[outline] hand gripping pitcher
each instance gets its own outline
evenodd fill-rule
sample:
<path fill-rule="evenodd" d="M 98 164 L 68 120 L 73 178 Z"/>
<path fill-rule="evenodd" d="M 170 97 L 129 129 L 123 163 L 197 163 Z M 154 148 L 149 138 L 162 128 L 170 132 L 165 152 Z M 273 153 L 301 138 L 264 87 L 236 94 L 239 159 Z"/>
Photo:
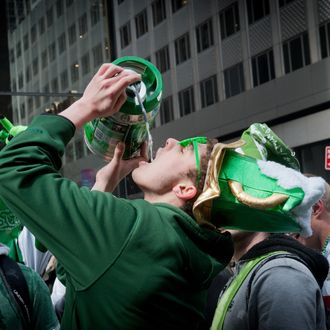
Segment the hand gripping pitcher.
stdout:
<path fill-rule="evenodd" d="M 147 138 L 148 140 L 149 150 L 152 150 L 152 141 L 150 133 L 150 129 L 159 110 L 162 93 L 162 78 L 160 73 L 156 67 L 148 61 L 132 55 L 116 59 L 113 63 L 126 69 L 134 71 L 141 75 L 141 82 L 130 85 L 126 90 L 127 95 L 127 99 L 120 111 L 109 117 L 98 118 L 85 124 L 84 129 L 84 135 L 85 141 L 88 147 L 93 153 L 102 157 L 108 161 L 112 159 L 116 145 L 120 142 L 125 142 L 125 152 L 122 159 L 128 159 L 138 155 L 140 147 Z"/>

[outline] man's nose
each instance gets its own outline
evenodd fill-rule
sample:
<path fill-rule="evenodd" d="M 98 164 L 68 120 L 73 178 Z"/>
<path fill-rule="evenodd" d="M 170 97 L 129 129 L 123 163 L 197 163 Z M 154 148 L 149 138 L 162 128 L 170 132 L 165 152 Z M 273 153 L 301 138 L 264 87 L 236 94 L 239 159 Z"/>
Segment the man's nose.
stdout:
<path fill-rule="evenodd" d="M 171 148 L 177 144 L 178 140 L 172 138 L 168 138 L 166 141 L 165 146 L 165 148 Z"/>

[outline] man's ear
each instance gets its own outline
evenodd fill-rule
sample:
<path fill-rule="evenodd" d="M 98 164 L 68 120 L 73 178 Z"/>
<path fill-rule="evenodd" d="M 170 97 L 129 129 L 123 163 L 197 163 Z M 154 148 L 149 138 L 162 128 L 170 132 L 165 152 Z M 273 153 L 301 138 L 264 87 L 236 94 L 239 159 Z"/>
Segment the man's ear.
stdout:
<path fill-rule="evenodd" d="M 184 183 L 180 183 L 175 186 L 174 186 L 172 190 L 178 198 L 184 201 L 187 201 L 194 198 L 196 196 L 197 192 L 197 188 L 193 185 L 186 184 Z"/>
<path fill-rule="evenodd" d="M 323 211 L 324 209 L 324 204 L 322 200 L 319 200 L 318 202 L 313 205 L 312 210 L 312 215 L 315 217 L 319 216 Z"/>

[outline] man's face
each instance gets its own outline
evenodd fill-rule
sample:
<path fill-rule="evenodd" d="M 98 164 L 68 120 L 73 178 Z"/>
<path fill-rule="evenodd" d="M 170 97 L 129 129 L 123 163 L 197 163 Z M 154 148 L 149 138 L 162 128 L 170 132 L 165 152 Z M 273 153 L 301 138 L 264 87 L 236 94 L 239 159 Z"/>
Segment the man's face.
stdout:
<path fill-rule="evenodd" d="M 150 191 L 161 194 L 168 192 L 177 184 L 181 182 L 187 182 L 184 180 L 189 180 L 195 185 L 196 174 L 193 178 L 188 179 L 188 172 L 196 173 L 196 158 L 193 145 L 191 144 L 184 146 L 180 145 L 178 140 L 169 138 L 166 142 L 164 147 L 158 149 L 154 160 L 150 163 L 144 162 L 140 162 L 139 167 L 133 171 L 132 176 L 136 184 L 144 191 Z M 201 160 L 206 154 L 207 144 L 197 144 L 199 157 Z"/>

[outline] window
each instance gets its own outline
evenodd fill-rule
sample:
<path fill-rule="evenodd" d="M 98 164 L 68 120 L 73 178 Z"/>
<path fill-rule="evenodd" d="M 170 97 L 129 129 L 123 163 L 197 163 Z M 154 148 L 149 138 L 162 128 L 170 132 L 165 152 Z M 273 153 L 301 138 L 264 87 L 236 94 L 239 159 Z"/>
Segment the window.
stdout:
<path fill-rule="evenodd" d="M 44 17 L 41 17 L 39 20 L 39 34 L 42 35 L 45 31 L 45 21 Z"/>
<path fill-rule="evenodd" d="M 29 38 L 28 34 L 25 34 L 23 38 L 23 42 L 24 50 L 27 50 L 29 47 Z"/>
<path fill-rule="evenodd" d="M 73 4 L 73 0 L 66 0 L 66 7 L 68 7 L 72 5 Z"/>
<path fill-rule="evenodd" d="M 82 75 L 84 75 L 90 72 L 90 63 L 89 54 L 88 52 L 81 58 L 82 70 Z"/>
<path fill-rule="evenodd" d="M 20 106 L 20 115 L 21 119 L 24 119 L 26 115 L 25 110 L 25 105 L 23 102 Z"/>
<path fill-rule="evenodd" d="M 43 91 L 46 95 L 44 97 L 44 101 L 46 104 L 49 100 L 49 85 L 48 83 L 44 86 Z"/>
<path fill-rule="evenodd" d="M 56 6 L 57 17 L 61 17 L 59 16 L 63 15 L 63 0 L 57 0 L 56 5 Z"/>
<path fill-rule="evenodd" d="M 296 0 L 279 0 L 279 7 L 281 7 L 285 6 L 290 3 Z"/>
<path fill-rule="evenodd" d="M 166 18 L 166 14 L 165 1 L 163 0 L 154 0 L 152 4 L 152 5 L 153 25 L 155 26 L 162 22 Z"/>
<path fill-rule="evenodd" d="M 88 28 L 87 21 L 87 15 L 86 13 L 82 15 L 79 19 L 79 33 L 80 37 L 84 36 L 87 32 Z"/>
<path fill-rule="evenodd" d="M 269 15 L 270 11 L 269 6 L 269 0 L 248 0 L 246 1 L 248 16 L 248 20 L 249 24 L 251 24 L 264 17 L 268 15 Z"/>
<path fill-rule="evenodd" d="M 58 48 L 59 54 L 62 54 L 66 49 L 66 40 L 65 33 L 62 33 L 60 37 L 58 39 Z"/>
<path fill-rule="evenodd" d="M 216 75 L 214 75 L 210 77 L 202 81 L 201 81 L 200 85 L 202 108 L 206 107 L 218 102 L 218 94 L 217 79 Z"/>
<path fill-rule="evenodd" d="M 28 112 L 29 114 L 33 113 L 33 107 L 34 109 L 33 104 L 33 98 L 29 97 L 31 98 L 28 98 Z"/>
<path fill-rule="evenodd" d="M 239 16 L 238 3 L 236 2 L 230 6 L 220 12 L 220 20 L 221 38 L 224 39 L 237 32 L 240 30 Z"/>
<path fill-rule="evenodd" d="M 162 125 L 174 120 L 173 102 L 172 97 L 173 96 L 169 96 L 165 98 L 162 101 L 160 109 L 160 115 L 161 123 Z"/>
<path fill-rule="evenodd" d="M 136 15 L 135 19 L 136 29 L 136 37 L 138 38 L 148 32 L 148 28 L 147 13 L 146 9 Z"/>
<path fill-rule="evenodd" d="M 271 80 L 275 78 L 274 61 L 273 54 L 273 50 L 269 50 L 265 52 L 257 55 L 252 58 L 252 65 L 253 81 L 254 87 L 255 87 Z"/>
<path fill-rule="evenodd" d="M 191 57 L 190 50 L 190 46 L 189 33 L 187 33 L 175 40 L 175 46 L 176 64 L 182 63 Z"/>
<path fill-rule="evenodd" d="M 182 117 L 191 113 L 195 111 L 194 96 L 193 86 L 190 86 L 190 87 L 183 90 L 178 93 L 179 98 L 179 102 L 180 116 Z"/>
<path fill-rule="evenodd" d="M 55 60 L 56 54 L 56 45 L 54 41 L 49 47 L 48 49 L 49 53 L 49 61 L 51 62 Z"/>
<path fill-rule="evenodd" d="M 69 143 L 66 148 L 65 153 L 65 162 L 68 163 L 73 162 L 74 160 L 74 147 L 73 143 Z"/>
<path fill-rule="evenodd" d="M 79 159 L 83 157 L 84 155 L 84 143 L 82 139 L 77 139 L 79 140 L 75 141 L 75 153 L 76 159 Z"/>
<path fill-rule="evenodd" d="M 91 20 L 91 25 L 93 26 L 99 22 L 100 18 L 100 12 L 98 3 L 97 3 L 93 5 L 92 6 L 90 10 Z"/>
<path fill-rule="evenodd" d="M 244 91 L 245 87 L 244 86 L 244 84 L 243 64 L 239 63 L 229 68 L 224 71 L 225 89 L 226 97 L 228 98 L 238 94 Z"/>
<path fill-rule="evenodd" d="M 198 52 L 200 52 L 208 48 L 214 44 L 213 35 L 212 21 L 213 20 L 209 19 L 196 27 L 196 32 L 197 48 Z"/>
<path fill-rule="evenodd" d="M 42 69 L 44 69 L 47 65 L 47 59 L 48 61 L 47 56 L 47 50 L 44 50 L 41 55 Z"/>
<path fill-rule="evenodd" d="M 73 63 L 71 66 L 71 79 L 72 83 L 76 82 L 79 78 L 79 64 L 77 63 Z"/>
<path fill-rule="evenodd" d="M 102 47 L 100 43 L 99 45 L 95 46 L 92 51 L 93 51 L 93 57 L 94 67 L 98 66 L 103 63 L 103 58 Z"/>
<path fill-rule="evenodd" d="M 28 66 L 26 68 L 25 74 L 26 72 L 25 79 L 26 83 L 28 83 L 31 79 L 31 68 L 32 67 Z"/>
<path fill-rule="evenodd" d="M 120 32 L 121 48 L 125 48 L 131 41 L 131 35 L 130 22 L 128 22 L 120 28 Z"/>
<path fill-rule="evenodd" d="M 19 41 L 16 45 L 16 53 L 18 59 L 21 55 L 21 42 Z"/>
<path fill-rule="evenodd" d="M 156 65 L 161 73 L 162 73 L 170 69 L 170 65 L 169 50 L 168 46 L 165 46 L 165 47 L 159 50 L 155 53 L 156 61 Z"/>
<path fill-rule="evenodd" d="M 172 0 L 172 12 L 174 13 L 186 5 L 188 1 L 186 0 Z"/>
<path fill-rule="evenodd" d="M 125 1 L 123 0 L 117 0 L 118 5 L 119 5 Z"/>
<path fill-rule="evenodd" d="M 69 44 L 70 45 L 74 44 L 76 40 L 77 37 L 76 32 L 76 26 L 74 22 L 69 28 L 68 34 Z"/>
<path fill-rule="evenodd" d="M 67 89 L 68 87 L 68 74 L 66 70 L 63 70 L 65 71 L 61 72 L 60 76 L 61 82 L 61 87 L 63 91 Z"/>
<path fill-rule="evenodd" d="M 31 28 L 31 43 L 34 43 L 36 40 L 37 33 L 36 29 L 36 25 L 34 24 Z"/>
<path fill-rule="evenodd" d="M 47 10 L 46 14 L 47 22 L 47 27 L 50 27 L 53 23 L 53 7 L 51 7 Z"/>
<path fill-rule="evenodd" d="M 38 74 L 38 58 L 35 58 L 32 63 L 33 70 L 33 74 L 34 76 Z"/>
<path fill-rule="evenodd" d="M 36 97 L 35 99 L 35 103 L 37 109 L 38 108 L 40 107 L 40 103 L 41 103 L 40 97 Z"/>
<path fill-rule="evenodd" d="M 320 37 L 321 54 L 322 58 L 326 58 L 326 57 L 330 56 L 330 22 L 328 22 L 323 25 L 321 25 L 319 29 Z"/>
<path fill-rule="evenodd" d="M 10 49 L 9 54 L 10 58 L 10 62 L 13 63 L 14 63 L 15 59 L 15 54 L 14 49 Z"/>
<path fill-rule="evenodd" d="M 19 74 L 18 83 L 18 88 L 21 89 L 23 88 L 24 81 L 23 78 L 23 74 L 21 74 L 23 73 Z"/>
<path fill-rule="evenodd" d="M 52 92 L 58 92 L 58 80 L 59 79 L 55 78 L 51 81 L 51 88 Z"/>
<path fill-rule="evenodd" d="M 306 32 L 288 41 L 284 42 L 283 46 L 285 73 L 291 72 L 310 64 L 309 42 L 307 33 Z"/>

